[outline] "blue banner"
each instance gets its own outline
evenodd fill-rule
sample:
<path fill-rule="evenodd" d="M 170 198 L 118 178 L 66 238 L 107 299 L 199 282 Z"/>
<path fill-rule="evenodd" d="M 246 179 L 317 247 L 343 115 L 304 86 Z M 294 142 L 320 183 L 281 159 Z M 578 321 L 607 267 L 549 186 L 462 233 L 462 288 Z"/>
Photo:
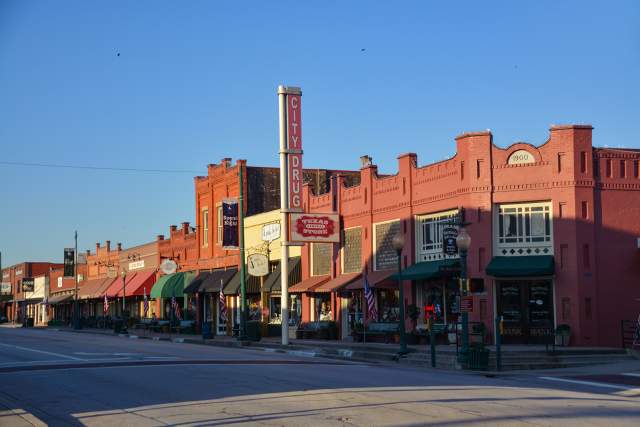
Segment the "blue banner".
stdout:
<path fill-rule="evenodd" d="M 239 249 L 238 216 L 238 201 L 235 199 L 224 199 L 222 204 L 223 222 L 223 247 L 226 249 Z"/>

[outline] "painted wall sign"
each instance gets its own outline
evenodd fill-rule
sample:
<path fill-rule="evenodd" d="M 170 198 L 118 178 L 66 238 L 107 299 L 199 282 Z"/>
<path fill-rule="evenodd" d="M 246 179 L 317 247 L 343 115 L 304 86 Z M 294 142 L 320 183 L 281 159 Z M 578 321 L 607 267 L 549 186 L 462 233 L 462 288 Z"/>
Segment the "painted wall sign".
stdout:
<path fill-rule="evenodd" d="M 270 242 L 276 240 L 280 237 L 281 230 L 280 223 L 269 223 L 271 224 L 266 224 L 262 226 L 261 233 L 261 237 L 263 241 Z"/>
<path fill-rule="evenodd" d="M 22 288 L 23 292 L 34 292 L 35 282 L 34 278 L 28 278 L 26 277 L 22 279 Z"/>
<path fill-rule="evenodd" d="M 64 277 L 74 277 L 75 257 L 75 248 L 64 248 Z"/>
<path fill-rule="evenodd" d="M 223 248 L 228 249 L 239 249 L 238 218 L 238 199 L 224 199 L 222 203 L 223 221 Z"/>
<path fill-rule="evenodd" d="M 298 213 L 291 213 L 291 240 L 299 242 L 339 242 L 339 216 L 336 214 Z"/>
<path fill-rule="evenodd" d="M 23 270 L 22 269 L 18 269 L 18 271 L 17 269 L 15 273 L 17 277 L 17 275 L 21 275 L 23 274 Z"/>
<path fill-rule="evenodd" d="M 533 155 L 529 152 L 522 149 L 514 151 L 509 157 L 508 160 L 508 164 L 513 165 L 522 164 L 526 164 L 535 163 L 535 159 Z"/>
<path fill-rule="evenodd" d="M 145 261 L 143 260 L 138 260 L 140 261 L 131 262 L 129 263 L 128 268 L 130 270 L 134 270 L 144 268 L 145 264 Z"/>
<path fill-rule="evenodd" d="M 442 235 L 443 245 L 443 251 L 446 255 L 453 256 L 458 254 L 458 251 L 456 239 L 458 235 L 458 230 L 456 227 L 452 227 L 448 226 L 443 228 L 442 232 L 443 236 Z"/>
<path fill-rule="evenodd" d="M 269 272 L 269 264 L 267 256 L 263 254 L 253 254 L 248 257 L 247 262 L 248 271 L 250 275 L 258 277 L 266 276 Z"/>
<path fill-rule="evenodd" d="M 287 149 L 292 150 L 300 150 L 300 152 L 288 153 L 288 175 L 289 205 L 289 209 L 302 209 L 302 185 L 303 181 L 302 170 L 302 151 L 301 110 L 301 95 L 288 94 L 286 98 L 287 106 Z"/>

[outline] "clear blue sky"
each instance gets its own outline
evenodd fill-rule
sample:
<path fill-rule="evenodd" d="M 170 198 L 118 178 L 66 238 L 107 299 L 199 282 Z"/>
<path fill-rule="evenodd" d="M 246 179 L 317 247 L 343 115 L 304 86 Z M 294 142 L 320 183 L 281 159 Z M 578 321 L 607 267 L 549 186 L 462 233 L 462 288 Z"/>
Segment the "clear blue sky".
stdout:
<path fill-rule="evenodd" d="M 454 136 L 464 131 L 492 129 L 497 144 L 503 147 L 519 140 L 543 144 L 553 123 L 592 123 L 595 145 L 640 147 L 637 129 L 640 117 L 640 3 L 636 1 L 460 1 L 442 2 L 302 1 L 204 2 L 148 1 L 0 1 L 0 149 L 3 161 L 51 163 L 105 167 L 181 169 L 207 174 L 205 165 L 225 157 L 244 158 L 254 165 L 277 165 L 277 85 L 281 83 L 303 87 L 304 166 L 357 169 L 359 155 L 371 154 L 383 173 L 394 173 L 397 153 L 416 151 L 422 165 L 454 154 Z M 73 244 L 73 230 L 78 228 L 81 251 L 107 239 L 129 246 L 149 241 L 173 224 L 194 219 L 193 173 L 170 174 L 58 169 L 0 165 L 0 247 L 5 265 L 26 260 L 62 261 L 63 247 Z"/>

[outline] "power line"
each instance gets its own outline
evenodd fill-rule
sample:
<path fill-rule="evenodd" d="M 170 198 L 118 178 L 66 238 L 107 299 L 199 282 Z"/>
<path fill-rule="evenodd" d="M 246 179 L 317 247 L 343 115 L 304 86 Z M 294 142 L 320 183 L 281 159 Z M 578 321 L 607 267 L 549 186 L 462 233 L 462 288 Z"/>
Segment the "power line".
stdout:
<path fill-rule="evenodd" d="M 68 165 L 49 163 L 14 162 L 8 161 L 0 161 L 0 165 L 28 167 L 41 167 L 54 168 L 77 169 L 89 170 L 112 171 L 130 172 L 153 173 L 185 173 L 196 174 L 201 173 L 204 171 L 186 170 L 149 169 L 133 168 L 103 167 L 97 166 Z"/>

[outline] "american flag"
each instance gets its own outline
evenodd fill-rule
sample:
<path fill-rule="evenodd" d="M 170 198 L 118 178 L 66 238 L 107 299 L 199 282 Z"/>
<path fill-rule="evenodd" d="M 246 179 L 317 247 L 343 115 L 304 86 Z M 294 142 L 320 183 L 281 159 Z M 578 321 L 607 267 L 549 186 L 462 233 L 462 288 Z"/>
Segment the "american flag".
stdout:
<path fill-rule="evenodd" d="M 377 311 L 375 304 L 375 300 L 373 292 L 369 285 L 368 279 L 365 273 L 364 282 L 364 295 L 366 300 L 367 308 L 367 317 L 369 321 L 376 321 L 378 316 Z"/>
<path fill-rule="evenodd" d="M 109 304 L 108 299 L 106 294 L 105 293 L 103 306 L 104 314 L 106 314 L 108 312 L 109 308 Z"/>
<path fill-rule="evenodd" d="M 220 320 L 221 320 L 225 322 L 227 321 L 227 313 L 226 300 L 224 295 L 223 294 L 222 289 L 219 293 L 219 303 L 220 311 L 219 309 L 220 316 L 219 314 Z"/>
<path fill-rule="evenodd" d="M 149 308 L 149 303 L 148 298 L 146 292 L 146 287 L 144 287 L 143 290 L 143 305 L 144 317 L 147 317 Z"/>
<path fill-rule="evenodd" d="M 175 296 L 172 296 L 171 301 L 171 308 L 175 316 L 180 320 L 181 318 L 179 311 L 179 306 L 177 303 Z"/>

